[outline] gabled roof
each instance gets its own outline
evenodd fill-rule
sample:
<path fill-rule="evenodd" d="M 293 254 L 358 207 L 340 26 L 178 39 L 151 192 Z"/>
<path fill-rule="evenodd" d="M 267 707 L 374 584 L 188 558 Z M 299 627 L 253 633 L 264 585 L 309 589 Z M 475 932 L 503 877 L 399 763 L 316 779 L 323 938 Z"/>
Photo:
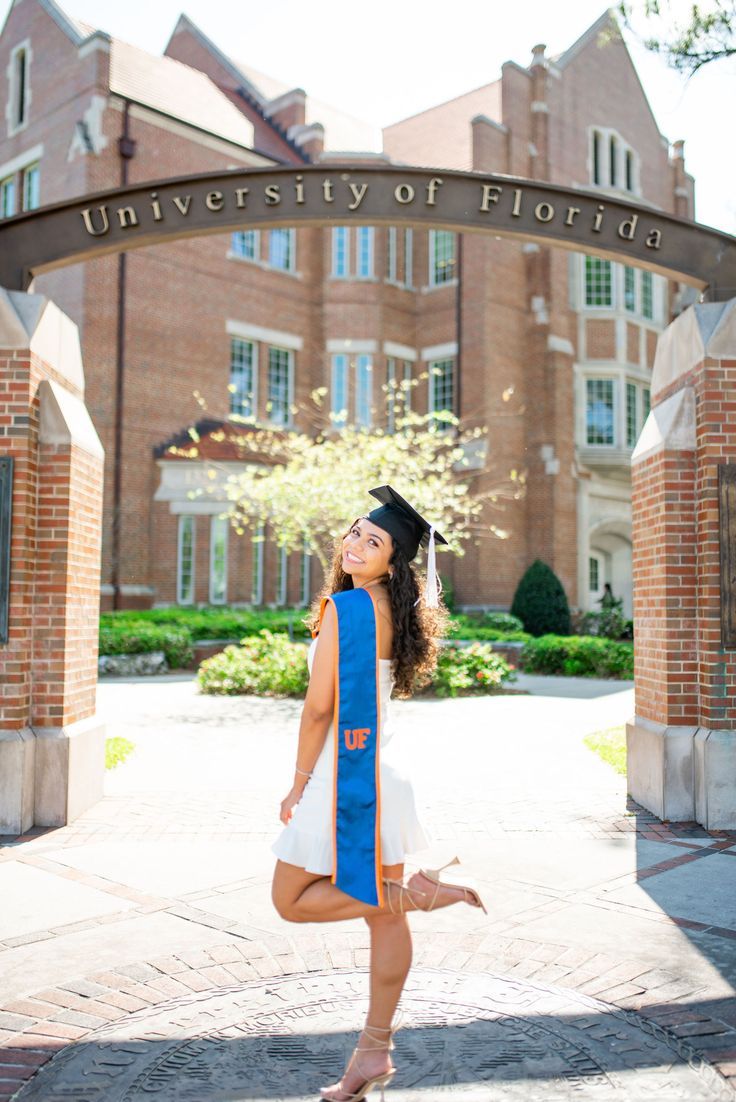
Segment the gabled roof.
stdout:
<path fill-rule="evenodd" d="M 169 57 L 158 57 L 118 39 L 111 37 L 97 28 L 68 16 L 54 0 L 34 0 L 61 29 L 76 48 L 95 34 L 110 42 L 110 92 L 246 149 L 253 149 L 254 132 L 252 124 L 206 75 Z"/>
<path fill-rule="evenodd" d="M 587 28 L 579 38 L 563 52 L 550 58 L 559 69 L 563 68 L 584 48 L 590 44 L 596 44 L 600 34 L 610 26 L 618 28 L 612 8 L 607 8 L 591 26 Z"/>
<path fill-rule="evenodd" d="M 253 125 L 230 101 L 205 74 L 169 57 L 158 57 L 117 39 L 111 39 L 110 92 L 187 123 L 200 130 L 214 134 L 240 146 L 252 149 L 254 137 Z"/>

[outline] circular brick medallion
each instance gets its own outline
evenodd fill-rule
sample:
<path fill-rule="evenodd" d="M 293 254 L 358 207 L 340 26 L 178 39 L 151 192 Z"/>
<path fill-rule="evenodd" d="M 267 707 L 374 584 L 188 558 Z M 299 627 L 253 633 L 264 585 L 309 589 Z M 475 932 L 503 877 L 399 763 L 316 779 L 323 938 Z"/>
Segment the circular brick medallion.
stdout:
<path fill-rule="evenodd" d="M 711 1102 L 736 1098 L 728 1084 L 682 1042 L 640 1016 L 570 990 L 491 973 L 464 973 L 420 968 L 412 971 L 402 999 L 403 1025 L 395 1039 L 394 1061 L 398 1069 L 389 1093 L 402 1102 L 437 1098 L 531 1102 L 569 1099 L 674 1102 Z M 17 1102 L 135 1102 L 154 1097 L 162 1102 L 220 1102 L 316 1099 L 322 1086 L 339 1078 L 365 1014 L 367 981 L 365 973 L 335 971 L 287 976 L 198 993 L 142 1010 L 93 1032 L 56 1055 L 16 1096 Z"/>

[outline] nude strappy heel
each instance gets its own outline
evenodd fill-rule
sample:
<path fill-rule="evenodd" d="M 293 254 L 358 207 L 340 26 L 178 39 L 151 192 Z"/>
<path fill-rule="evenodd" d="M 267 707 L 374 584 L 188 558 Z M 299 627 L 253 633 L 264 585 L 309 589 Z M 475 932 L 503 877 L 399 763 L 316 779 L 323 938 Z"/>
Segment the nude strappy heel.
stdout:
<path fill-rule="evenodd" d="M 446 874 L 443 879 L 439 875 L 450 866 L 460 864 L 460 859 L 456 856 L 437 869 L 422 869 L 417 870 L 427 879 L 437 885 L 428 910 L 432 910 L 440 891 L 441 885 L 455 887 L 464 891 L 464 901 L 481 908 L 487 914 L 487 910 L 480 894 L 477 882 L 474 878 L 465 873 L 460 875 Z"/>
<path fill-rule="evenodd" d="M 365 1078 L 363 1083 L 353 1092 L 347 1092 L 341 1088 L 342 1079 L 333 1087 L 322 1088 L 321 1097 L 325 1102 L 358 1102 L 366 1097 L 369 1091 L 380 1086 L 381 1090 L 381 1102 L 385 1102 L 384 1088 L 395 1075 L 396 1069 L 392 1067 L 387 1071 L 371 1078 Z M 394 1050 L 393 1035 L 397 1027 L 389 1028 L 366 1025 L 362 1031 L 374 1044 L 362 1045 L 360 1039 L 354 1050 L 354 1054 L 365 1051 L 374 1050 Z M 337 1099 L 328 1098 L 323 1091 L 337 1088 L 343 1097 Z M 359 1075 L 366 1075 L 360 1066 L 358 1057 L 350 1057 Z M 389 1033 L 387 1038 L 376 1037 L 375 1033 Z"/>
<path fill-rule="evenodd" d="M 387 887 L 386 899 L 389 909 L 392 914 L 403 914 L 407 913 L 404 908 L 404 892 L 408 893 L 410 901 L 413 893 L 427 899 L 427 893 L 415 888 L 411 888 L 401 881 L 392 880 L 387 878 L 383 878 L 383 882 Z M 394 901 L 391 889 L 393 887 L 400 888 L 399 901 L 399 909 L 395 911 L 393 903 Z M 416 909 L 421 910 L 426 908 L 417 906 Z"/>

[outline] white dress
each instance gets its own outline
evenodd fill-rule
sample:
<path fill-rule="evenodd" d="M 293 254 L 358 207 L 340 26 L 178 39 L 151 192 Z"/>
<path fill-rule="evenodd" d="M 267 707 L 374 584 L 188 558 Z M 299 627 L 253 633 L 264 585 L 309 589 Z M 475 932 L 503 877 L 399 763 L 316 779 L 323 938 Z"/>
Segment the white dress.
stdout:
<path fill-rule="evenodd" d="M 322 750 L 298 804 L 294 807 L 292 817 L 271 847 L 274 854 L 283 861 L 315 874 L 330 875 L 333 868 L 333 827 L 334 759 L 333 724 L 332 720 Z M 406 854 L 423 850 L 431 845 L 431 837 L 419 821 L 411 782 L 391 761 L 391 740 L 394 733 L 391 723 L 389 701 L 394 682 L 391 659 L 379 659 L 381 715 L 380 764 L 380 791 L 382 864 L 387 865 L 402 863 Z M 310 674 L 317 640 L 316 636 L 310 643 L 307 657 Z"/>

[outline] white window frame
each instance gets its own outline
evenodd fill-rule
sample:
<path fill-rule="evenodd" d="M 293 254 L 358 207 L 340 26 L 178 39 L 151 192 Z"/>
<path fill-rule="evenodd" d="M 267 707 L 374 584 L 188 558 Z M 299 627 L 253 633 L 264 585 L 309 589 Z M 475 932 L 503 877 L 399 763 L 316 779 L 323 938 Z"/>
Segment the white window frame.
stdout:
<path fill-rule="evenodd" d="M 372 426 L 373 414 L 372 408 L 373 402 L 373 356 L 369 353 L 357 353 L 355 357 L 354 365 L 355 377 L 354 389 L 355 399 L 355 406 L 354 423 L 357 427 L 368 428 Z M 365 410 L 361 407 L 365 397 L 367 403 Z"/>
<path fill-rule="evenodd" d="M 231 236 L 231 242 L 230 255 L 237 259 L 252 263 L 260 263 L 260 231 L 256 229 L 249 230 L 234 231 Z M 253 255 L 250 256 L 240 249 L 240 243 L 251 234 L 251 239 L 253 243 Z"/>
<path fill-rule="evenodd" d="M 583 400 L 582 404 L 583 418 L 583 445 L 587 448 L 612 448 L 617 446 L 620 439 L 620 429 L 619 422 L 621 405 L 620 392 L 620 385 L 621 375 L 617 372 L 602 372 L 586 373 L 583 380 Z M 588 383 L 596 381 L 606 381 L 612 383 L 612 416 L 613 438 L 611 442 L 589 442 L 588 437 L 588 420 L 587 416 L 588 404 Z"/>
<path fill-rule="evenodd" d="M 355 274 L 357 279 L 370 280 L 374 278 L 374 252 L 375 232 L 373 226 L 358 226 L 355 230 L 356 237 L 355 256 Z M 363 242 L 367 242 L 367 263 L 363 264 L 364 257 Z"/>
<path fill-rule="evenodd" d="M 246 420 L 256 420 L 258 407 L 259 346 L 257 342 L 236 335 L 230 334 L 230 388 L 234 387 L 233 376 L 233 358 L 234 342 L 237 341 L 245 345 L 249 345 L 251 349 L 251 372 L 252 376 L 251 401 L 251 413 L 246 413 L 232 409 L 232 401 L 236 394 L 234 390 L 230 389 L 230 415 L 240 417 Z"/>
<path fill-rule="evenodd" d="M 308 544 L 306 539 L 303 544 L 301 561 L 300 588 L 300 601 L 302 606 L 308 606 L 310 601 L 311 593 L 311 563 L 312 557 L 308 549 Z"/>
<path fill-rule="evenodd" d="M 11 217 L 16 213 L 16 203 L 17 183 L 15 175 L 9 175 L 0 181 L 0 219 Z M 6 195 L 10 190 L 12 193 L 12 201 L 9 205 L 11 209 L 6 209 Z"/>
<path fill-rule="evenodd" d="M 586 311 L 611 311 L 616 309 L 617 299 L 617 263 L 606 258 L 597 256 L 596 254 L 581 254 L 581 306 Z M 610 278 L 610 296 L 611 300 L 609 304 L 587 303 L 587 258 L 609 266 Z"/>
<path fill-rule="evenodd" d="M 457 235 L 454 231 L 436 230 L 429 230 L 429 260 L 428 283 L 429 287 L 439 287 L 450 286 L 457 282 L 456 270 L 457 256 Z M 447 279 L 438 280 L 436 266 L 436 251 L 437 235 L 441 233 L 446 233 L 450 234 L 454 242 L 453 257 L 453 275 Z"/>
<path fill-rule="evenodd" d="M 587 585 L 588 591 L 588 603 L 590 609 L 594 609 L 594 605 L 604 592 L 605 580 L 605 557 L 599 552 L 589 549 L 588 556 L 589 556 Z M 594 560 L 597 564 L 599 587 L 596 591 L 590 588 L 590 560 Z"/>
<path fill-rule="evenodd" d="M 30 106 L 32 101 L 31 86 L 31 65 L 33 56 L 30 39 L 28 38 L 18 43 L 10 52 L 9 62 L 6 72 L 8 80 L 8 96 L 6 110 L 7 133 L 9 137 L 21 132 L 29 125 L 30 117 Z M 25 57 L 24 91 L 23 104 L 23 117 L 17 122 L 18 114 L 18 56 L 22 53 Z"/>
<path fill-rule="evenodd" d="M 456 398 L 456 356 L 450 355 L 429 360 L 427 365 L 428 375 L 428 411 L 430 415 L 442 412 L 448 412 L 454 415 L 454 406 Z M 445 405 L 438 409 L 436 403 L 436 391 L 438 376 L 435 372 L 438 367 L 447 363 L 451 364 L 450 374 L 452 386 L 452 408 L 448 409 Z M 429 423 L 432 431 L 447 431 L 454 427 L 448 422 L 434 421 Z"/>
<path fill-rule="evenodd" d="M 413 285 L 413 228 L 405 228 L 404 233 L 404 271 L 403 286 L 410 289 Z"/>
<path fill-rule="evenodd" d="M 275 602 L 277 606 L 285 606 L 287 602 L 288 584 L 288 553 L 285 547 L 277 547 L 277 567 L 276 598 Z"/>
<path fill-rule="evenodd" d="M 296 240 L 295 229 L 292 227 L 277 227 L 269 231 L 268 254 L 268 266 L 271 270 L 292 273 L 296 272 Z M 289 261 L 288 265 L 273 264 L 272 242 L 274 233 L 287 235 L 288 245 L 288 257 Z"/>
<path fill-rule="evenodd" d="M 276 421 L 273 417 L 273 409 L 266 410 L 266 417 L 268 422 L 282 428 L 292 427 L 293 421 L 292 411 L 294 386 L 294 350 L 275 344 L 268 344 L 266 370 L 267 374 L 266 383 L 266 405 L 271 402 L 270 392 L 271 388 L 271 352 L 285 353 L 286 357 L 287 369 L 287 382 L 286 415 L 285 420 Z"/>
<path fill-rule="evenodd" d="M 331 277 L 337 279 L 348 279 L 350 275 L 350 226 L 332 226 L 331 241 Z M 340 250 L 337 243 L 342 240 L 344 243 L 344 261 L 343 270 L 339 270 L 338 262 L 340 255 Z"/>
<path fill-rule="evenodd" d="M 331 361 L 330 409 L 332 416 L 332 423 L 337 429 L 345 427 L 350 418 L 350 388 L 349 384 L 350 368 L 350 359 L 348 353 L 344 352 L 332 353 Z M 337 381 L 338 371 L 342 376 L 342 388 L 344 392 L 344 403 L 338 407 L 336 403 Z M 336 416 L 342 412 L 342 417 Z"/>
<path fill-rule="evenodd" d="M 23 211 L 29 211 L 37 209 L 40 205 L 40 162 L 34 161 L 24 167 L 21 174 L 21 198 Z M 32 173 L 35 175 L 37 190 L 37 202 L 32 204 L 28 202 L 29 194 L 29 190 L 28 181 Z"/>
<path fill-rule="evenodd" d="M 229 535 L 230 523 L 228 517 L 212 516 L 210 523 L 210 551 L 209 574 L 209 604 L 227 604 Z M 222 596 L 218 595 L 215 590 L 216 578 L 216 555 L 218 544 L 218 539 L 223 539 L 223 573 Z"/>
<path fill-rule="evenodd" d="M 196 580 L 196 517 L 192 514 L 180 514 L 178 518 L 177 549 L 176 599 L 178 605 L 188 606 L 195 604 Z M 188 526 L 191 531 L 191 558 L 190 581 L 190 594 L 188 600 L 182 592 L 182 554 L 184 538 L 184 531 Z"/>
<path fill-rule="evenodd" d="M 389 226 L 387 233 L 387 282 L 394 284 L 398 283 L 398 235 L 396 226 Z"/>
<path fill-rule="evenodd" d="M 263 524 L 259 524 L 256 529 L 255 534 L 251 539 L 251 552 L 252 556 L 251 569 L 251 605 L 260 606 L 263 602 L 263 564 L 265 536 L 265 529 Z"/>
<path fill-rule="evenodd" d="M 595 125 L 588 128 L 588 174 L 590 183 L 594 187 L 629 195 L 640 195 L 640 160 L 636 151 L 615 128 Z M 596 133 L 599 140 L 598 181 L 595 177 L 595 147 Z M 630 156 L 631 170 L 631 187 L 627 187 L 627 155 Z M 613 149 L 613 162 L 611 157 Z"/>

